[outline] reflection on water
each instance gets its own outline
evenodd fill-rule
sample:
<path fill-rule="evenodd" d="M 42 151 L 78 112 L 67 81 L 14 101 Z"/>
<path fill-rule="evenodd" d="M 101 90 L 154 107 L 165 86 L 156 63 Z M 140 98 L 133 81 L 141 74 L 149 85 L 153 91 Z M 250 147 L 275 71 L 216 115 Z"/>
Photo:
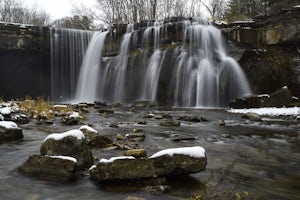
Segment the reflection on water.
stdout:
<path fill-rule="evenodd" d="M 90 180 L 88 176 L 80 177 L 73 183 L 54 183 L 23 176 L 17 172 L 16 168 L 22 164 L 30 155 L 39 154 L 39 149 L 42 142 L 49 133 L 63 132 L 80 126 L 64 126 L 59 123 L 47 126 L 31 124 L 22 125 L 24 140 L 17 142 L 0 144 L 0 193 L 1 199 L 24 199 L 28 200 L 49 199 L 100 199 L 123 199 L 129 196 L 136 196 L 148 199 L 189 199 L 192 194 L 204 194 L 207 189 L 213 190 L 216 195 L 222 199 L 232 199 L 235 192 L 247 191 L 250 199 L 254 198 L 261 199 L 300 199 L 300 173 L 299 169 L 300 163 L 300 148 L 295 139 L 298 133 L 299 125 L 293 119 L 289 119 L 284 123 L 276 123 L 281 120 L 268 120 L 268 124 L 264 122 L 254 124 L 243 120 L 239 115 L 233 115 L 220 110 L 174 110 L 154 112 L 167 112 L 175 118 L 185 114 L 193 114 L 206 117 L 209 121 L 197 123 L 183 122 L 181 127 L 159 127 L 160 120 L 152 119 L 147 119 L 147 125 L 137 125 L 136 121 L 144 116 L 146 112 L 125 112 L 121 111 L 109 116 L 97 115 L 96 110 L 86 115 L 86 123 L 91 124 L 102 134 L 113 137 L 119 133 L 123 134 L 138 126 L 143 129 L 146 136 L 145 141 L 139 143 L 139 148 L 146 148 L 149 156 L 153 153 L 164 148 L 200 145 L 206 149 L 208 160 L 207 171 L 180 178 L 167 179 L 169 190 L 159 193 L 140 187 L 124 185 L 104 185 Z M 101 150 L 93 150 L 94 156 L 104 157 L 121 155 L 125 152 L 118 150 L 107 151 Z M 219 126 L 217 121 L 221 119 L 225 120 L 227 126 Z M 109 124 L 113 122 L 119 124 L 119 128 L 110 128 Z M 225 191 L 232 190 L 227 198 Z"/>

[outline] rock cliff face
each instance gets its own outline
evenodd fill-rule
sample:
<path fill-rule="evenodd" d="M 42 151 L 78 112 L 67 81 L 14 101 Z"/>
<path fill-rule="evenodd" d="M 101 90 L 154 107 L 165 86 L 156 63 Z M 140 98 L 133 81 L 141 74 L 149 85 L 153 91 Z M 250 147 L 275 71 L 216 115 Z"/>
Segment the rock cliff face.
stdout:
<path fill-rule="evenodd" d="M 0 23 L 0 57 L 1 73 L 0 82 L 0 97 L 7 98 L 7 99 L 14 98 L 24 97 L 25 95 L 29 95 L 33 97 L 38 96 L 49 96 L 50 88 L 50 83 L 51 65 L 49 28 L 43 27 L 27 26 L 25 25 Z"/>
<path fill-rule="evenodd" d="M 300 63 L 299 59 L 300 55 L 299 49 L 300 45 L 300 7 L 291 7 L 293 8 L 283 10 L 273 15 L 266 17 L 257 17 L 252 21 L 242 22 L 238 22 L 226 25 L 218 25 L 222 30 L 225 37 L 232 42 L 238 48 L 240 56 L 239 58 L 239 62 L 246 74 L 254 93 L 270 93 L 286 85 L 289 87 L 293 95 L 300 97 Z"/>

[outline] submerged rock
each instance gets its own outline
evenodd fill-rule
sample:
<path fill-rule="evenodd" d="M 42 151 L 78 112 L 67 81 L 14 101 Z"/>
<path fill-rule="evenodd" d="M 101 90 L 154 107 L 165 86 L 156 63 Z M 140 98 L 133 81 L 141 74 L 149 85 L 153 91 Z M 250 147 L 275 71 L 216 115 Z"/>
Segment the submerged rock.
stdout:
<path fill-rule="evenodd" d="M 83 133 L 79 130 L 72 130 L 64 133 L 54 134 L 50 135 L 46 138 L 41 146 L 40 151 L 41 155 L 56 156 L 64 155 L 65 156 L 69 156 L 73 157 L 77 159 L 77 164 L 79 168 L 86 168 L 90 167 L 93 163 L 93 157 L 91 152 L 87 144 Z"/>
<path fill-rule="evenodd" d="M 136 179 L 157 177 L 174 176 L 184 175 L 188 174 L 195 173 L 205 170 L 207 161 L 205 151 L 202 147 L 187 147 L 185 148 L 167 149 L 157 153 L 153 155 L 149 158 L 134 158 L 133 156 L 119 157 L 114 157 L 108 160 L 104 159 L 101 159 L 99 164 L 93 166 L 90 169 L 91 178 L 92 178 L 98 181 L 106 181 L 119 180 Z"/>
<path fill-rule="evenodd" d="M 177 119 L 180 120 L 192 122 L 205 122 L 209 121 L 204 117 L 202 116 L 198 117 L 200 116 L 188 115 L 185 115 L 181 116 Z"/>
<path fill-rule="evenodd" d="M 180 122 L 179 121 L 167 120 L 168 121 L 164 121 L 160 122 L 161 127 L 162 126 L 173 127 L 179 127 L 180 126 Z"/>
<path fill-rule="evenodd" d="M 35 177 L 36 177 L 52 181 L 70 181 L 74 179 L 75 175 L 76 167 L 77 169 L 76 159 L 69 157 L 62 156 L 58 157 L 42 156 L 38 155 L 34 155 L 29 157 L 27 161 L 21 166 L 18 169 L 19 172 Z"/>
<path fill-rule="evenodd" d="M 247 119 L 248 119 L 252 121 L 262 121 L 260 116 L 258 114 L 251 112 L 247 113 L 246 113 L 241 117 Z"/>
<path fill-rule="evenodd" d="M 22 139 L 24 137 L 22 131 L 22 129 L 18 127 L 16 123 L 11 121 L 0 121 L 0 142 L 2 142 L 18 140 Z"/>

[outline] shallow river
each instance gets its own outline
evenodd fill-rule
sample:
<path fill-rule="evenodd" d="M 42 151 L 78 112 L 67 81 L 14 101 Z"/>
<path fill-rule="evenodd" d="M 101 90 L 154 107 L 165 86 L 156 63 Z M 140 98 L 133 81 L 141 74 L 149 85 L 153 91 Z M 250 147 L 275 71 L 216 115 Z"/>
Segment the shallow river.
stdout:
<path fill-rule="evenodd" d="M 118 133 L 125 135 L 137 127 L 142 128 L 146 136 L 145 140 L 137 142 L 139 148 L 145 148 L 149 157 L 157 151 L 168 148 L 200 145 L 206 149 L 208 162 L 206 171 L 180 178 L 168 179 L 169 188 L 164 191 L 156 190 L 146 187 L 130 186 L 126 183 L 110 185 L 101 184 L 91 180 L 87 173 L 71 183 L 55 183 L 27 177 L 17 172 L 16 168 L 22 164 L 30 155 L 39 154 L 40 145 L 48 134 L 62 132 L 81 127 L 79 126 L 66 126 L 61 124 L 58 118 L 53 125 L 37 125 L 33 122 L 19 126 L 23 129 L 24 139 L 18 142 L 0 144 L 0 199 L 33 200 L 48 199 L 63 200 L 70 199 L 74 200 L 81 199 L 106 199 L 110 200 L 124 199 L 129 196 L 134 196 L 149 199 L 189 199 L 193 195 L 207 195 L 213 199 L 236 199 L 237 195 L 246 197 L 250 199 L 300 199 L 300 147 L 296 140 L 300 130 L 299 121 L 292 118 L 278 119 L 263 118 L 263 122 L 252 122 L 241 118 L 241 115 L 228 113 L 223 110 L 177 109 L 167 109 L 135 111 L 128 109 L 116 109 L 114 114 L 102 115 L 93 108 L 91 113 L 87 114 L 84 123 L 91 125 L 102 134 L 114 139 Z M 170 114 L 176 120 L 179 116 L 193 114 L 199 116 L 203 116 L 209 121 L 196 123 L 181 121 L 181 127 L 165 127 L 158 125 L 163 119 L 146 118 L 147 125 L 138 125 L 136 122 L 148 113 Z M 106 158 L 123 155 L 124 150 L 93 149 L 93 157 Z M 219 126 L 219 120 L 225 120 L 225 126 Z M 118 124 L 118 129 L 108 126 L 112 123 Z"/>

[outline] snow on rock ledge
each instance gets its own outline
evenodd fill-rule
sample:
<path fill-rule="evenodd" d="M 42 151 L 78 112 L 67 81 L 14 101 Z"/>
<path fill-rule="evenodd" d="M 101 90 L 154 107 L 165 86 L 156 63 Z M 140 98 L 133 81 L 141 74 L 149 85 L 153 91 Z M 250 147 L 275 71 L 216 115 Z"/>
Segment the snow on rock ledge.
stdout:
<path fill-rule="evenodd" d="M 11 121 L 0 121 L 0 143 L 2 142 L 18 140 L 23 138 L 23 136 L 22 129 L 17 126 L 17 124 Z"/>
<path fill-rule="evenodd" d="M 64 139 L 65 137 L 69 137 L 69 136 L 77 138 L 79 140 L 81 140 L 85 138 L 85 137 L 82 131 L 77 129 L 73 129 L 75 130 L 71 130 L 63 133 L 56 133 L 48 135 L 45 139 L 44 142 L 49 139 L 60 140 Z"/>
<path fill-rule="evenodd" d="M 194 146 L 196 147 L 190 147 L 176 148 L 166 149 L 158 152 L 152 155 L 150 158 L 154 158 L 159 157 L 165 155 L 173 156 L 175 154 L 181 155 L 185 155 L 196 158 L 201 158 L 205 157 L 205 150 L 204 148 L 199 146 Z"/>
<path fill-rule="evenodd" d="M 47 136 L 40 148 L 41 155 L 56 156 L 61 156 L 61 155 L 73 157 L 77 159 L 77 164 L 80 169 L 89 168 L 93 163 L 93 157 L 91 152 L 86 142 L 84 135 L 81 130 L 75 129 L 75 130 L 71 130 L 63 133 L 57 133 Z"/>
<path fill-rule="evenodd" d="M 185 147 L 183 148 L 167 149 L 162 151 L 155 154 L 149 158 L 138 158 L 118 157 L 105 160 L 90 168 L 91 179 L 92 178 L 98 181 L 128 180 L 132 179 L 151 178 L 155 177 L 176 176 L 184 175 L 193 173 L 197 173 L 206 169 L 207 160 L 204 148 L 200 147 Z"/>

